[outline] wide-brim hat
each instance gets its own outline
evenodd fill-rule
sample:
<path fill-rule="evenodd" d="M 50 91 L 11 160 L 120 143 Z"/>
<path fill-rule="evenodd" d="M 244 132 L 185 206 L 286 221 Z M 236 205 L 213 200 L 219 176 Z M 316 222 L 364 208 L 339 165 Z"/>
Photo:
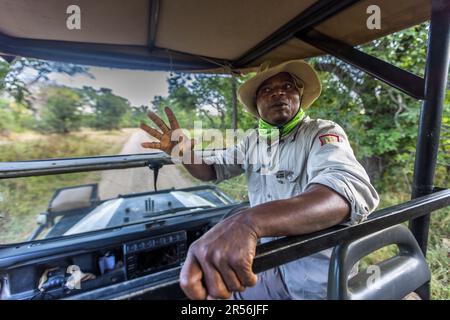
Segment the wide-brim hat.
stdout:
<path fill-rule="evenodd" d="M 297 82 L 302 82 L 296 84 L 303 86 L 303 93 L 300 107 L 304 110 L 310 107 L 314 101 L 318 98 L 321 92 L 321 84 L 318 76 L 315 70 L 307 63 L 303 60 L 292 60 L 270 67 L 270 63 L 267 62 L 262 64 L 257 74 L 239 87 L 238 92 L 239 99 L 250 113 L 256 117 L 260 118 L 256 105 L 256 94 L 257 90 L 264 81 L 279 73 L 286 72 L 292 75 Z"/>

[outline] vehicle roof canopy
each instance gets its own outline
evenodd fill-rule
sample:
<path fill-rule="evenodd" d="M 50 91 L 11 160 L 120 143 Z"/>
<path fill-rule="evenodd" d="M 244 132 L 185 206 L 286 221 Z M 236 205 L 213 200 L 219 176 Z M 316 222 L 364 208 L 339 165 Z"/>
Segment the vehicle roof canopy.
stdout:
<path fill-rule="evenodd" d="M 0 0 L 0 53 L 86 64 L 155 70 L 185 70 L 226 72 L 230 70 L 242 70 L 254 67 L 267 60 L 276 63 L 296 58 L 307 58 L 325 54 L 295 36 L 314 30 L 327 36 L 353 46 L 359 45 L 423 22 L 430 18 L 431 4 L 430 0 L 363 0 L 359 1 L 297 0 L 227 0 L 223 1 L 197 0 L 182 1 L 178 0 L 94 0 L 42 0 L 38 1 L 16 0 Z M 81 10 L 81 30 L 69 30 L 66 26 L 66 20 L 70 15 L 66 11 L 70 4 L 77 4 Z M 369 29 L 365 23 L 369 15 L 366 8 L 375 4 L 381 8 L 381 29 Z"/>

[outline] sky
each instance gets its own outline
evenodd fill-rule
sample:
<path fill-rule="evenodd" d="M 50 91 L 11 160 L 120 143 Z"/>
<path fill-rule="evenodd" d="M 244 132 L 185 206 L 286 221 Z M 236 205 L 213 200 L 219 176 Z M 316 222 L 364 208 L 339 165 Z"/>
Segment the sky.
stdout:
<path fill-rule="evenodd" d="M 64 74 L 54 73 L 49 76 L 50 80 L 54 81 L 56 84 L 79 88 L 86 86 L 90 86 L 96 89 L 103 87 L 112 89 L 113 93 L 128 99 L 133 106 L 148 105 L 149 107 L 155 95 L 168 96 L 168 85 L 166 80 L 169 74 L 168 72 L 145 71 L 121 69 L 116 69 L 96 67 L 90 67 L 89 72 L 96 78 L 94 79 L 84 75 L 79 75 L 71 76 Z"/>

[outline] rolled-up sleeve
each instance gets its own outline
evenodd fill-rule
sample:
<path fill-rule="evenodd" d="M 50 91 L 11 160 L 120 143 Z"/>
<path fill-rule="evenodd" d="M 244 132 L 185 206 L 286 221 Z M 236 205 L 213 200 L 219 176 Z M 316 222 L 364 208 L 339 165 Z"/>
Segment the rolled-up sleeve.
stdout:
<path fill-rule="evenodd" d="M 216 179 L 214 182 L 215 184 L 219 183 L 224 180 L 230 179 L 243 173 L 244 169 L 243 163 L 245 158 L 244 147 L 245 142 L 241 140 L 241 142 L 233 146 L 223 150 L 215 151 L 213 155 L 207 157 L 203 157 L 203 160 L 206 164 L 213 165 L 216 173 Z"/>
<path fill-rule="evenodd" d="M 334 122 L 324 120 L 318 128 L 311 145 L 310 153 L 308 157 L 307 166 L 308 182 L 306 188 L 312 184 L 320 184 L 329 187 L 347 200 L 351 208 L 351 213 L 349 219 L 343 223 L 347 225 L 358 223 L 366 219 L 369 214 L 375 210 L 379 203 L 379 197 L 377 192 L 371 184 L 370 179 L 365 170 L 357 160 L 349 143 L 347 136 L 342 128 Z"/>

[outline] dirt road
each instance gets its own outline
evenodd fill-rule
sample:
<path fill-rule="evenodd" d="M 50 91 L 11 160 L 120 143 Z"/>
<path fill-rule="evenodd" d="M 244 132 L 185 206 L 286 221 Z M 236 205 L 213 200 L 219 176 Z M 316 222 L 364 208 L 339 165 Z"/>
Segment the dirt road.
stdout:
<path fill-rule="evenodd" d="M 105 199 L 115 197 L 120 194 L 136 193 L 150 191 L 154 191 L 153 182 L 153 171 L 147 168 L 131 168 L 133 169 L 115 170 L 104 171 L 99 185 L 99 194 L 101 199 Z M 159 190 L 173 187 L 178 188 L 188 187 L 193 185 L 192 181 L 181 173 L 179 167 L 174 165 L 170 165 L 162 167 L 159 172 L 157 188 Z M 132 132 L 128 140 L 123 147 L 120 154 L 133 154 L 142 153 L 159 152 L 159 150 L 149 149 L 145 149 L 141 147 L 141 142 L 150 141 L 154 141 L 143 131 L 137 128 L 136 131 Z"/>

